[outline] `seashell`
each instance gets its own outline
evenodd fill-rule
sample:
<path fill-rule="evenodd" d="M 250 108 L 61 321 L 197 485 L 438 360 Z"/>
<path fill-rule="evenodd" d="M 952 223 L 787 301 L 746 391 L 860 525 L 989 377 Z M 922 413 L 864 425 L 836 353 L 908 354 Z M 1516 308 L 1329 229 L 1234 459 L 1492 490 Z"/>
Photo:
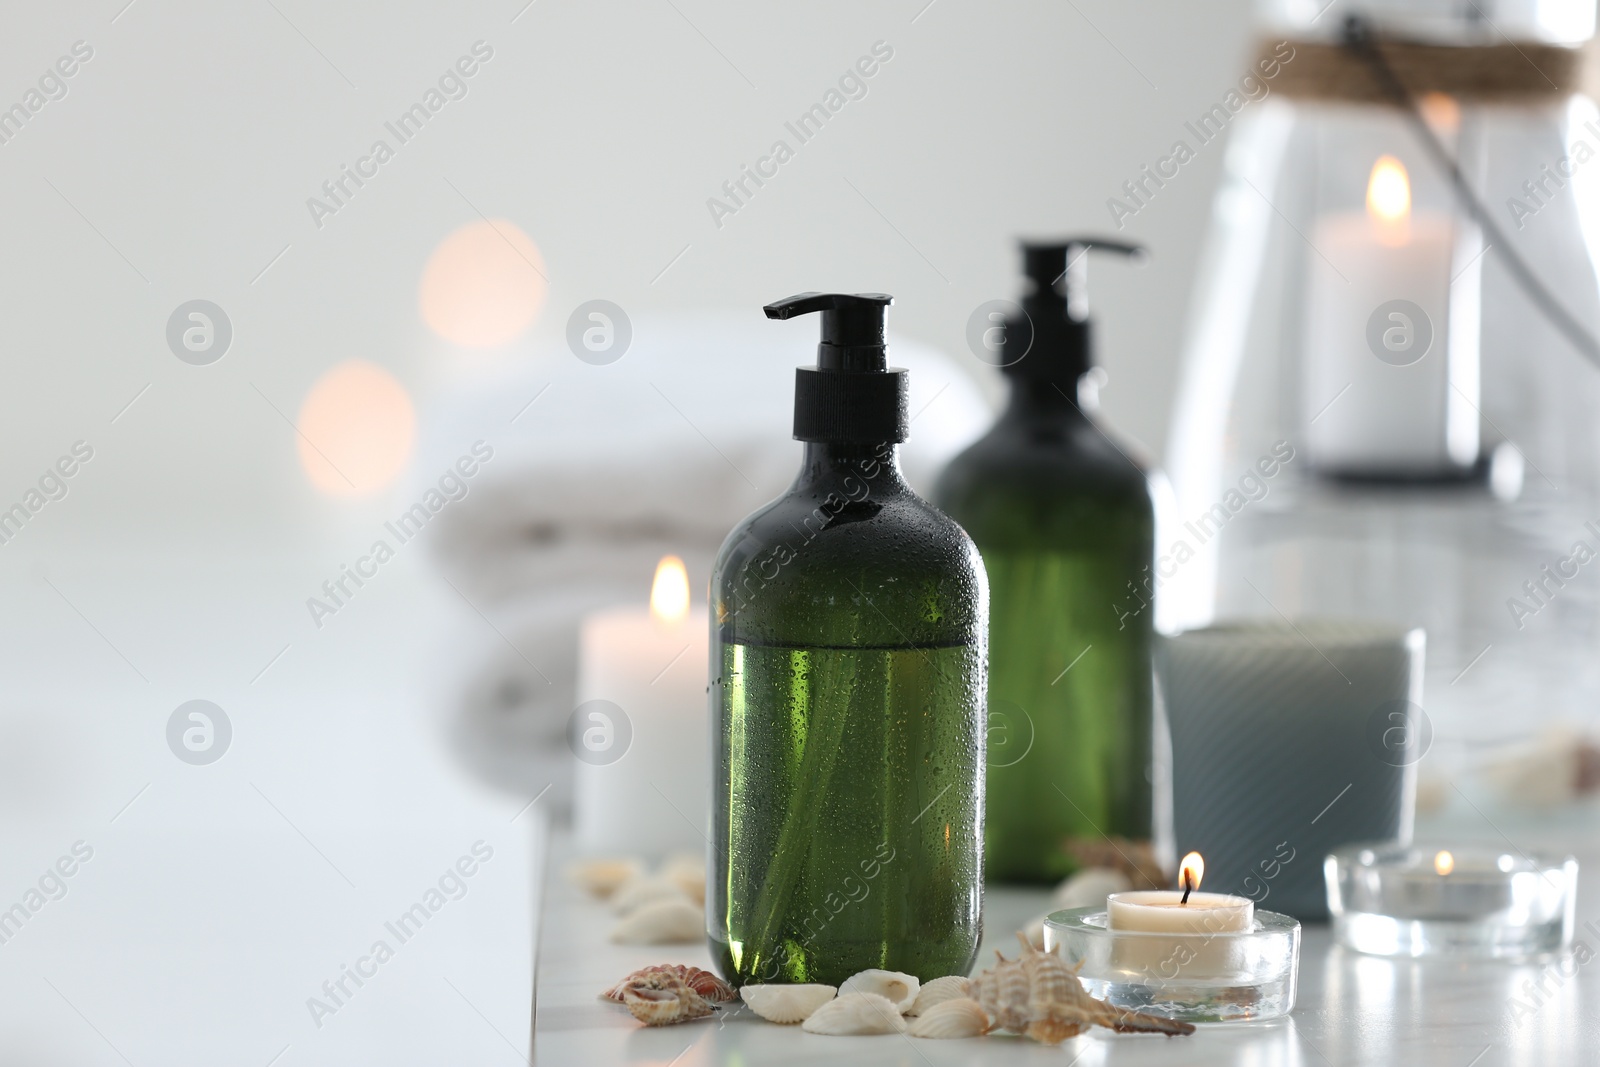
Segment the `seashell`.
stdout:
<path fill-rule="evenodd" d="M 704 855 L 680 853 L 668 858 L 659 871 L 660 876 L 674 885 L 689 898 L 701 904 L 705 902 L 707 879 L 707 869 Z"/>
<path fill-rule="evenodd" d="M 897 1011 L 904 1013 L 913 1005 L 920 989 L 920 982 L 917 977 L 904 973 L 870 968 L 845 980 L 839 988 L 839 996 L 854 993 L 868 993 L 883 996 L 895 1005 Z"/>
<path fill-rule="evenodd" d="M 710 1016 L 714 1010 L 710 1003 L 693 990 L 682 978 L 665 970 L 655 969 L 650 973 L 627 984 L 622 991 L 622 1001 L 634 1017 L 648 1026 L 670 1025 Z"/>
<path fill-rule="evenodd" d="M 842 992 L 834 999 L 827 1001 L 810 1014 L 802 1024 L 802 1029 L 808 1033 L 837 1036 L 887 1034 L 904 1032 L 906 1024 L 895 1004 L 881 994 L 860 992 L 848 993 Z"/>
<path fill-rule="evenodd" d="M 740 989 L 739 994 L 747 1006 L 760 1017 L 774 1023 L 791 1024 L 803 1022 L 819 1008 L 834 998 L 836 991 L 835 986 L 818 984 L 747 984 Z"/>
<path fill-rule="evenodd" d="M 1596 744 L 1577 725 L 1561 722 L 1547 727 L 1534 737 L 1501 749 L 1499 755 L 1480 770 L 1483 780 L 1501 803 L 1509 807 L 1530 810 L 1548 810 L 1572 803 L 1595 791 Z"/>
<path fill-rule="evenodd" d="M 566 867 L 565 872 L 568 879 L 586 892 L 598 898 L 608 898 L 621 886 L 642 874 L 644 867 L 638 860 L 630 858 L 597 858 L 575 861 Z"/>
<path fill-rule="evenodd" d="M 697 993 L 709 1001 L 726 1003 L 738 1000 L 739 994 L 730 985 L 714 974 L 696 967 L 677 964 L 665 964 L 646 967 L 629 974 L 600 996 L 619 1003 L 623 1001 L 623 994 L 627 986 L 658 972 L 669 973 L 681 979 Z"/>
<path fill-rule="evenodd" d="M 1152 842 L 1147 840 L 1131 840 L 1121 837 L 1098 835 L 1093 837 L 1068 839 L 1062 843 L 1063 850 L 1083 869 L 1110 869 L 1122 872 L 1130 881 L 1132 888 L 1137 890 L 1160 889 L 1169 884 L 1170 880 L 1157 859 Z"/>
<path fill-rule="evenodd" d="M 704 911 L 680 896 L 675 899 L 657 900 L 642 906 L 620 920 L 610 933 L 610 940 L 615 943 L 645 945 L 699 943 L 705 936 Z"/>
<path fill-rule="evenodd" d="M 1022 968 L 1020 960 L 1007 960 L 997 951 L 997 962 L 994 967 L 979 973 L 971 980 L 969 996 L 983 1007 L 996 1027 L 1014 1033 L 1024 1033 L 1030 1021 L 1028 1006 L 1030 991 L 1028 979 Z"/>
<path fill-rule="evenodd" d="M 908 1032 L 911 1037 L 938 1039 L 969 1038 L 983 1036 L 991 1026 L 988 1015 L 978 1003 L 963 996 L 942 1001 L 917 1018 L 910 1026 Z"/>
<path fill-rule="evenodd" d="M 1053 890 L 1048 911 L 1053 911 L 1091 906 L 1104 907 L 1108 895 L 1133 889 L 1132 881 L 1127 874 L 1120 870 L 1100 867 L 1089 867 L 1080 870 L 1063 881 Z"/>
<path fill-rule="evenodd" d="M 911 1007 L 903 1013 L 909 1016 L 919 1016 L 936 1005 L 952 999 L 969 997 L 969 979 L 962 976 L 944 976 L 921 986 Z"/>
<path fill-rule="evenodd" d="M 1068 967 L 1057 953 L 1037 950 L 1019 933 L 1024 952 L 1019 960 L 1008 960 L 997 952 L 997 965 L 972 978 L 970 995 L 992 1019 L 995 1026 L 1045 1044 L 1057 1044 L 1096 1025 L 1122 1032 L 1153 1032 L 1174 1035 L 1194 1033 L 1193 1024 L 1144 1013 L 1115 1008 L 1090 996 L 1076 976 L 1076 969 Z"/>
<path fill-rule="evenodd" d="M 620 915 L 627 915 L 644 905 L 655 901 L 673 899 L 688 900 L 686 894 L 673 882 L 659 875 L 639 875 L 618 888 L 609 898 L 609 905 Z"/>

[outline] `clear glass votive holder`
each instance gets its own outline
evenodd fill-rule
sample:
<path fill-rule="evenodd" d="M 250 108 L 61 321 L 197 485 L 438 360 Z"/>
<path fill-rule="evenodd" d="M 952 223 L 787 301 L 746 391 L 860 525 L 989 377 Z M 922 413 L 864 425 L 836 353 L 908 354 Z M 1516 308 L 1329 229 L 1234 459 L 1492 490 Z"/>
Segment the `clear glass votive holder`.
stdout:
<path fill-rule="evenodd" d="M 1067 964 L 1079 967 L 1078 976 L 1092 995 L 1114 1006 L 1196 1023 L 1266 1020 L 1289 1014 L 1295 1005 L 1301 928 L 1293 917 L 1257 909 L 1251 930 L 1196 933 L 1148 932 L 1110 929 L 1105 907 L 1091 907 L 1054 912 L 1045 920 L 1044 941 L 1047 952 L 1060 946 Z"/>
<path fill-rule="evenodd" d="M 1520 960 L 1560 952 L 1573 937 L 1578 867 L 1577 859 L 1482 845 L 1369 844 L 1343 847 L 1325 858 L 1324 871 L 1335 939 L 1341 945 L 1366 954 L 1406 957 L 1441 956 L 1464 958 Z"/>

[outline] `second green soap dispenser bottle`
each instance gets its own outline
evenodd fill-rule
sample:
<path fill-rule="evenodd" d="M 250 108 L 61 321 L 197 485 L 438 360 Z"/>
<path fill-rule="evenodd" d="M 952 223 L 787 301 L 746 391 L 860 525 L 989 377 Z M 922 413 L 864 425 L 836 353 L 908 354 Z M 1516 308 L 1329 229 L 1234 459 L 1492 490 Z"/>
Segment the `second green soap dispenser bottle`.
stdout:
<path fill-rule="evenodd" d="M 951 462 L 936 487 L 933 500 L 970 533 L 981 553 L 990 583 L 989 718 L 985 847 L 987 877 L 1001 882 L 1057 881 L 1075 868 L 1070 842 L 1101 843 L 1108 836 L 1147 842 L 1152 835 L 1151 751 L 1153 606 L 1130 613 L 1131 591 L 1148 589 L 1154 544 L 1154 509 L 1146 472 L 1099 428 L 1079 400 L 1079 381 L 1092 364 L 1084 269 L 1090 246 L 1128 254 L 1140 250 L 1113 242 L 1075 240 L 1024 246 L 1025 271 L 1033 286 L 1022 302 L 1023 316 L 1006 320 L 1000 356 L 1010 387 L 1009 405 L 991 432 Z"/>

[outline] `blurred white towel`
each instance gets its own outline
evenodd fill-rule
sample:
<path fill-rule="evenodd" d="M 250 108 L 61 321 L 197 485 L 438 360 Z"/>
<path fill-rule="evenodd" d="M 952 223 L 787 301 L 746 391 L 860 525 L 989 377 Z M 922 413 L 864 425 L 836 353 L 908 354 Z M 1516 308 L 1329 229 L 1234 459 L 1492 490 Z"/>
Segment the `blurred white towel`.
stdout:
<path fill-rule="evenodd" d="M 646 601 L 655 564 L 666 553 L 684 557 L 697 596 L 704 597 L 711 563 L 724 537 L 742 517 L 786 490 L 798 468 L 801 446 L 791 438 L 794 367 L 815 364 L 816 322 L 773 323 L 755 313 L 639 319 L 626 356 L 608 367 L 584 364 L 562 346 L 541 350 L 525 368 L 463 392 L 429 421 L 431 433 L 414 468 L 425 482 L 481 438 L 494 448 L 494 456 L 471 481 L 469 496 L 443 509 L 427 530 L 446 577 L 492 619 L 516 650 L 499 643 L 469 686 L 458 735 L 476 763 L 515 788 L 542 788 L 554 771 L 543 759 L 529 763 L 542 750 L 564 764 L 563 732 L 573 704 L 577 620 L 596 606 Z M 890 335 L 890 364 L 910 370 L 911 440 L 901 449 L 908 480 L 925 492 L 947 460 L 982 433 L 992 417 L 973 376 L 977 361 L 953 359 L 938 350 Z"/>

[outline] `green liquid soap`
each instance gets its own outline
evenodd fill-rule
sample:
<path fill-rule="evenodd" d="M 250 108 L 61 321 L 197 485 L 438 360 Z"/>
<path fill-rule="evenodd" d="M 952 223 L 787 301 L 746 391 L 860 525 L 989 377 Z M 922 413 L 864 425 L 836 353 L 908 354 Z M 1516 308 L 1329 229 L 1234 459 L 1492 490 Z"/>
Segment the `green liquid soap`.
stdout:
<path fill-rule="evenodd" d="M 1026 355 L 1003 363 L 1011 390 L 1010 404 L 989 434 L 953 460 L 938 482 L 933 499 L 970 533 L 982 554 L 991 587 L 986 872 L 991 880 L 1021 883 L 1056 882 L 1076 869 L 1069 842 L 1103 843 L 1108 836 L 1147 843 L 1152 835 L 1153 606 L 1146 599 L 1154 550 L 1154 510 L 1146 472 L 1101 430 L 1079 404 L 1079 379 L 1088 369 L 1089 322 L 1070 310 L 1075 271 L 1081 272 L 1085 242 L 1027 247 L 1034 292 L 1024 299 L 1025 320 L 1007 322 L 1005 352 L 1024 334 Z"/>
<path fill-rule="evenodd" d="M 905 374 L 886 367 L 882 319 L 889 297 L 805 294 L 767 309 L 771 317 L 823 310 L 823 338 L 816 367 L 798 370 L 795 436 L 805 442 L 800 473 L 787 493 L 740 523 L 719 552 L 711 584 L 712 825 L 707 904 L 711 953 L 732 983 L 839 983 L 863 969 L 884 968 L 931 978 L 970 971 L 981 935 L 987 586 L 977 549 L 956 523 L 914 493 L 899 472 L 896 444 L 906 436 Z"/>

